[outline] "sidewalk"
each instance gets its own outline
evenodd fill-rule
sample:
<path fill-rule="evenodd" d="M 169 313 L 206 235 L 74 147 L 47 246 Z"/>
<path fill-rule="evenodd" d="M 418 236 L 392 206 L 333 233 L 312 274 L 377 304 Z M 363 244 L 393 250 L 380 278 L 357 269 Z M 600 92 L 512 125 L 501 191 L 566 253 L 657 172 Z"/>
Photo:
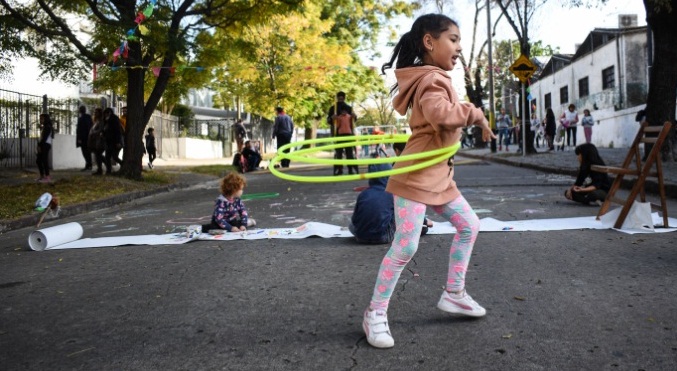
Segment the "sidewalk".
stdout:
<path fill-rule="evenodd" d="M 565 174 L 575 176 L 578 171 L 579 164 L 572 148 L 568 148 L 562 151 L 545 152 L 542 148 L 536 150 L 540 153 L 524 156 L 520 153 L 502 151 L 493 153 L 487 148 L 485 149 L 462 149 L 457 155 L 472 158 L 485 160 L 508 165 L 529 168 L 551 173 Z M 664 183 L 667 197 L 677 199 L 677 162 L 663 162 Z M 628 148 L 599 148 L 600 155 L 608 166 L 621 166 L 628 152 Z M 646 192 L 653 194 L 658 194 L 658 188 L 656 178 L 646 180 Z M 629 188 L 633 182 L 631 177 L 627 177 L 631 180 L 624 181 L 623 188 Z"/>

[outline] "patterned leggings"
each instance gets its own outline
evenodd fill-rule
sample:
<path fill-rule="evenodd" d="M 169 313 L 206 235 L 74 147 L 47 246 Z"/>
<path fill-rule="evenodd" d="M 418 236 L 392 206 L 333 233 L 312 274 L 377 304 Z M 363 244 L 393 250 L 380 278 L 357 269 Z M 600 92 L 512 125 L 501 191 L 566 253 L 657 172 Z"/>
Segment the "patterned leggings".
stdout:
<path fill-rule="evenodd" d="M 417 250 L 426 208 L 425 204 L 403 198 L 395 195 L 395 219 L 397 227 L 392 245 L 382 261 L 378 274 L 370 306 L 374 310 L 378 309 L 387 310 L 389 302 L 401 273 L 406 265 L 413 257 Z M 451 222 L 457 230 L 450 248 L 448 277 L 446 287 L 448 291 L 460 291 L 464 289 L 465 283 L 465 276 L 474 244 L 480 227 L 479 219 L 463 196 L 459 196 L 448 204 L 432 207 L 435 212 Z"/>

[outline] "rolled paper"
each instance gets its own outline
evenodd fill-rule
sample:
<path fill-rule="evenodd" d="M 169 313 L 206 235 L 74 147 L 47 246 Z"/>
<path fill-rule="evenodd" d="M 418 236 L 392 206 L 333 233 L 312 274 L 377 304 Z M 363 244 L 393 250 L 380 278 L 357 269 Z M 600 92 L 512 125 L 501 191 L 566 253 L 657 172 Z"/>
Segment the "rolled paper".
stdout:
<path fill-rule="evenodd" d="M 35 251 L 42 251 L 47 250 L 53 247 L 77 240 L 81 238 L 83 234 L 83 227 L 78 223 L 73 222 L 65 224 L 38 230 L 31 233 L 28 238 L 29 247 Z"/>

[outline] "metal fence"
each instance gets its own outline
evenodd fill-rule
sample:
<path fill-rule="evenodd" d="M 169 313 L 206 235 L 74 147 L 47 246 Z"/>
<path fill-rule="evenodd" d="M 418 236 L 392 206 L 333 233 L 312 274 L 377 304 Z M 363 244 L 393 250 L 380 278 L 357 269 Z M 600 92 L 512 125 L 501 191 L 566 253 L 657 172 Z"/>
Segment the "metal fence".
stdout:
<path fill-rule="evenodd" d="M 77 110 L 79 99 L 56 99 L 50 98 L 46 95 L 38 96 L 0 89 L 0 167 L 26 167 L 36 150 L 37 140 L 40 134 L 39 117 L 41 113 L 49 113 L 54 124 L 55 132 L 62 134 L 74 134 L 77 123 L 78 114 Z"/>
<path fill-rule="evenodd" d="M 108 101 L 84 98 L 53 99 L 46 95 L 38 96 L 0 89 L 0 168 L 32 167 L 40 133 L 39 122 L 39 115 L 44 112 L 50 113 L 55 130 L 58 134 L 76 135 L 79 106 L 84 105 L 90 115 L 97 107 L 106 105 Z M 180 157 L 178 137 L 190 137 L 220 141 L 223 145 L 223 157 L 233 156 L 232 150 L 234 139 L 233 126 L 235 118 L 209 119 L 191 119 L 184 121 L 180 118 L 155 111 L 146 127 L 153 127 L 155 131 L 156 141 L 159 156 L 169 158 Z M 256 115 L 246 114 L 245 125 L 250 139 L 261 141 L 261 148 L 264 152 L 275 149 L 272 138 L 272 122 Z"/>

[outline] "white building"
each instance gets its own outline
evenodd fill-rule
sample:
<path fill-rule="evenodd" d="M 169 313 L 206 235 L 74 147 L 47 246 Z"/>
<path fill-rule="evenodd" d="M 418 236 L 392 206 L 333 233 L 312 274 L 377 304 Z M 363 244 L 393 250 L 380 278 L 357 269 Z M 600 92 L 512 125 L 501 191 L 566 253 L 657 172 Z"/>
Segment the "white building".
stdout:
<path fill-rule="evenodd" d="M 636 113 L 645 107 L 649 77 L 648 67 L 650 58 L 647 40 L 647 26 L 636 27 L 636 16 L 620 15 L 619 20 L 619 28 L 613 29 L 597 28 L 590 32 L 584 41 L 577 47 L 574 55 L 553 55 L 540 72 L 530 87 L 538 117 L 544 118 L 547 108 L 552 108 L 558 118 L 570 104 L 574 104 L 581 119 L 584 109 L 589 109 L 597 124 L 593 129 L 592 143 L 599 147 L 612 147 L 621 148 L 630 146 L 639 125 L 635 121 Z M 577 143 L 584 143 L 583 129 L 577 131 Z"/>

